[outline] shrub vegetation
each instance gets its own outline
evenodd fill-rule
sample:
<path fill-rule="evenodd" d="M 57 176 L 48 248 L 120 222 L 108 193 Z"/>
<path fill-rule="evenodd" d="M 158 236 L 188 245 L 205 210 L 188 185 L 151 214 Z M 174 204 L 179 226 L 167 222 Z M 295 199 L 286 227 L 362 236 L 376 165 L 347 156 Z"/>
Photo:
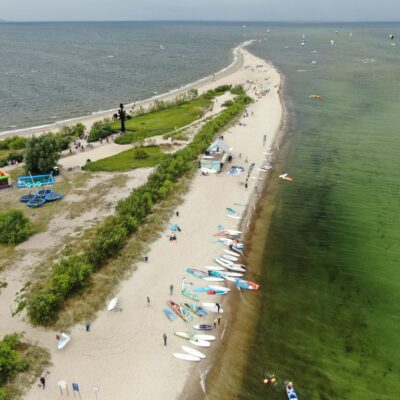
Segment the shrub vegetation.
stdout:
<path fill-rule="evenodd" d="M 31 223 L 21 210 L 10 210 L 6 211 L 0 212 L 0 243 L 6 245 L 16 245 L 26 240 L 33 232 L 33 228 Z"/>
<path fill-rule="evenodd" d="M 246 106 L 251 100 L 240 86 L 235 89 L 237 96 L 233 104 L 203 126 L 189 145 L 173 154 L 166 155 L 144 185 L 134 189 L 128 197 L 118 202 L 115 215 L 109 217 L 97 228 L 92 239 L 86 249 L 79 256 L 75 256 L 73 260 L 65 259 L 54 266 L 50 277 L 34 288 L 27 300 L 28 314 L 32 323 L 38 325 L 49 325 L 57 320 L 57 315 L 65 300 L 83 287 L 88 284 L 90 275 L 107 263 L 111 258 L 117 255 L 120 250 L 125 244 L 129 236 L 137 230 L 139 225 L 143 224 L 148 216 L 152 211 L 154 205 L 167 197 L 173 190 L 179 179 L 195 167 L 198 155 L 204 152 L 217 134 L 243 112 Z"/>

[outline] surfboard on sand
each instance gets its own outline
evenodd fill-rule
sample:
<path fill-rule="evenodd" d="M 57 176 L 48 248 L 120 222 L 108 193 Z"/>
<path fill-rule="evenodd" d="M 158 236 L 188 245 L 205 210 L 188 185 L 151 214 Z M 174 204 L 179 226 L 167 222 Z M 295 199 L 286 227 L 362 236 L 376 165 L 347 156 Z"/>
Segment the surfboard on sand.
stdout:
<path fill-rule="evenodd" d="M 218 313 L 218 309 L 216 305 L 216 303 L 202 303 L 203 307 L 209 311 L 216 313 Z M 222 307 L 220 307 L 219 312 L 221 315 L 224 312 Z"/>
<path fill-rule="evenodd" d="M 189 354 L 179 353 L 173 353 L 173 356 L 178 359 L 188 361 L 196 362 L 200 361 L 200 357 L 197 357 Z"/>
<path fill-rule="evenodd" d="M 194 349 L 188 346 L 182 345 L 181 348 L 184 351 L 189 354 L 193 356 L 198 357 L 203 359 L 207 357 L 202 353 L 201 352 Z"/>
<path fill-rule="evenodd" d="M 111 299 L 109 303 L 107 308 L 109 312 L 110 311 L 111 311 L 115 309 L 118 303 L 118 299 L 117 297 L 113 297 L 115 298 Z"/>
<path fill-rule="evenodd" d="M 71 337 L 64 333 L 61 333 L 60 338 L 57 343 L 57 349 L 60 350 L 64 348 L 69 342 L 71 339 Z"/>
<path fill-rule="evenodd" d="M 199 340 L 190 340 L 190 343 L 196 346 L 201 347 L 210 347 L 211 345 L 211 343 L 207 341 Z"/>
<path fill-rule="evenodd" d="M 169 320 L 172 321 L 176 319 L 177 315 L 176 313 L 172 311 L 169 307 L 165 307 L 164 306 L 163 311 Z"/>

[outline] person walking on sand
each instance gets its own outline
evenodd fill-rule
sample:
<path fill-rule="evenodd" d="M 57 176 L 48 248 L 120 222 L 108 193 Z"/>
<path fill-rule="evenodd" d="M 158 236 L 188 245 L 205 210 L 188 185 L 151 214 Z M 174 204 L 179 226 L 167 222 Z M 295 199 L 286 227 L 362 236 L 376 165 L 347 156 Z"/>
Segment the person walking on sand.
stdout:
<path fill-rule="evenodd" d="M 170 294 L 172 297 L 174 287 L 172 283 L 169 288 L 170 290 Z"/>
<path fill-rule="evenodd" d="M 45 377 L 43 376 L 40 377 L 40 382 L 44 391 L 45 388 L 45 382 L 46 384 Z"/>
<path fill-rule="evenodd" d="M 264 135 L 263 138 L 263 146 L 265 146 L 267 137 L 267 135 Z"/>
<path fill-rule="evenodd" d="M 221 316 L 219 315 L 217 320 L 218 324 L 219 326 L 221 322 Z"/>
<path fill-rule="evenodd" d="M 216 318 L 213 322 L 214 329 L 216 329 L 217 325 L 217 322 Z"/>
<path fill-rule="evenodd" d="M 219 303 L 216 303 L 217 311 L 218 315 L 220 313 L 220 309 L 221 307 Z"/>
<path fill-rule="evenodd" d="M 165 332 L 163 335 L 164 346 L 167 346 L 167 336 Z"/>
<path fill-rule="evenodd" d="M 145 256 L 144 258 L 144 262 L 147 263 L 148 263 L 148 256 Z"/>
<path fill-rule="evenodd" d="M 179 211 L 176 211 L 176 217 L 179 217 Z"/>
<path fill-rule="evenodd" d="M 90 322 L 86 322 L 85 325 L 86 332 L 89 332 L 91 327 L 91 323 Z"/>
<path fill-rule="evenodd" d="M 150 299 L 148 295 L 147 297 L 147 305 L 149 308 L 150 304 Z"/>

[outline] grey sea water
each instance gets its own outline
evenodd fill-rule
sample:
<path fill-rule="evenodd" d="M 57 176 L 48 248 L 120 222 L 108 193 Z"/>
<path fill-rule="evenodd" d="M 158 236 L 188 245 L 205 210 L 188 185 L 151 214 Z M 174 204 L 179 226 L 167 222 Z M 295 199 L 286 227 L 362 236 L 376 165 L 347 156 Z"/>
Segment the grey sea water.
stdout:
<path fill-rule="evenodd" d="M 0 131 L 36 126 L 115 107 L 121 102 L 131 102 L 153 96 L 176 88 L 209 75 L 227 66 L 232 58 L 231 49 L 241 42 L 258 27 L 244 29 L 240 23 L 103 22 L 102 22 L 98 23 L 24 23 L 0 24 Z"/>

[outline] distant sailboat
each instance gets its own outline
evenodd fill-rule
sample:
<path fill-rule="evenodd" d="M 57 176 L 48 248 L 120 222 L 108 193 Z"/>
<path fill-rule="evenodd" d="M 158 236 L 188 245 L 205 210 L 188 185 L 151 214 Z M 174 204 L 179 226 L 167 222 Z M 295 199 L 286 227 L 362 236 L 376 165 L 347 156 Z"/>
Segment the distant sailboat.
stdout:
<path fill-rule="evenodd" d="M 161 43 L 160 45 L 160 50 L 164 50 L 165 49 L 163 45 Z"/>
<path fill-rule="evenodd" d="M 332 40 L 330 42 L 331 46 L 334 46 L 335 42 L 336 41 Z"/>

